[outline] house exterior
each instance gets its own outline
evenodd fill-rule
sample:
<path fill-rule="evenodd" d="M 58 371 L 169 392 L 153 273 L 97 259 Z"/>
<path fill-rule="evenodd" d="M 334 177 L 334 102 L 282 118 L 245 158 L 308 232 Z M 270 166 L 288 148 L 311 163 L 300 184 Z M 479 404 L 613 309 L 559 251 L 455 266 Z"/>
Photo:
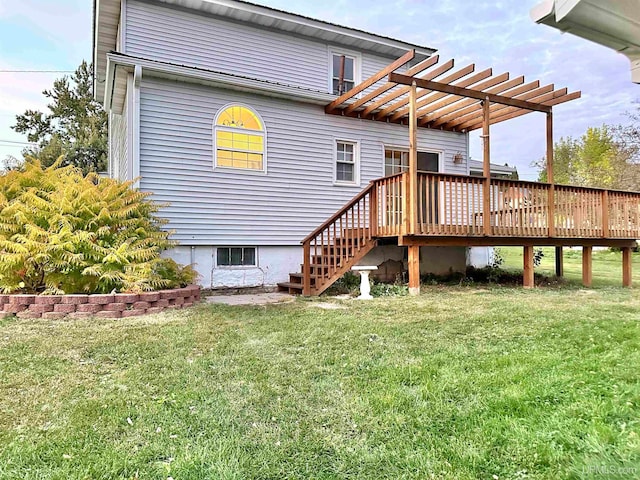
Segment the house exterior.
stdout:
<path fill-rule="evenodd" d="M 140 190 L 153 192 L 155 200 L 170 204 L 162 210 L 181 245 L 169 254 L 181 263 L 194 263 L 205 288 L 267 286 L 289 279 L 289 273 L 301 270 L 301 240 L 374 179 L 406 169 L 409 146 L 405 125 L 372 122 L 325 114 L 324 105 L 336 98 L 342 55 L 345 90 L 377 72 L 412 48 L 416 53 L 414 60 L 397 70 L 401 72 L 434 54 L 432 49 L 243 2 L 226 0 L 198 1 L 101 0 L 96 2 L 95 33 L 96 94 L 109 113 L 110 141 L 110 175 L 122 179 L 137 179 Z M 440 172 L 468 174 L 468 134 L 422 129 L 418 136 L 418 146 L 426 166 Z M 466 248 L 434 248 L 435 255 L 424 254 L 425 271 L 445 272 L 466 267 Z M 389 259 L 402 261 L 406 254 L 395 247 L 378 247 L 366 261 L 380 264 Z M 232 137 L 245 143 L 234 149 Z"/>
<path fill-rule="evenodd" d="M 563 246 L 583 246 L 583 283 L 591 284 L 591 248 L 599 244 L 623 249 L 623 284 L 631 284 L 631 250 L 640 234 L 640 194 L 557 185 L 553 181 L 553 107 L 580 97 L 580 93 L 503 73 L 495 76 L 490 68 L 476 72 L 474 64 L 454 69 L 454 60 L 442 62 L 433 49 L 237 0 L 95 0 L 94 31 L 95 94 L 109 113 L 110 176 L 131 181 L 166 205 L 162 211 L 181 246 L 167 253 L 179 262 L 195 265 L 204 288 L 235 288 L 276 285 L 292 293 L 319 294 L 355 265 L 378 265 L 386 279 L 407 270 L 410 294 L 419 294 L 421 273 L 447 273 L 490 261 L 490 247 L 506 245 L 523 246 L 523 286 L 534 287 L 533 247 L 545 245 L 556 246 L 556 271 L 561 275 Z M 490 126 L 532 112 L 546 114 L 547 183 L 519 181 L 490 164 Z M 483 141 L 482 172 L 469 159 L 469 132 L 481 128 Z"/>

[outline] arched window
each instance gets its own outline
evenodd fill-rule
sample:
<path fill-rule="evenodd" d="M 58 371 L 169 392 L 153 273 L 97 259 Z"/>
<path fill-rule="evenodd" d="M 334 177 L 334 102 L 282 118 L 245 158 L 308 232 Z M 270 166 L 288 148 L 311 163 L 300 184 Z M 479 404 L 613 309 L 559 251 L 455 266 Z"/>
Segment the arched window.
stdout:
<path fill-rule="evenodd" d="M 265 171 L 265 133 L 264 124 L 256 112 L 249 107 L 235 104 L 224 107 L 217 115 L 214 122 L 214 135 L 215 143 L 214 147 L 215 163 L 216 167 L 232 168 L 261 171 Z"/>

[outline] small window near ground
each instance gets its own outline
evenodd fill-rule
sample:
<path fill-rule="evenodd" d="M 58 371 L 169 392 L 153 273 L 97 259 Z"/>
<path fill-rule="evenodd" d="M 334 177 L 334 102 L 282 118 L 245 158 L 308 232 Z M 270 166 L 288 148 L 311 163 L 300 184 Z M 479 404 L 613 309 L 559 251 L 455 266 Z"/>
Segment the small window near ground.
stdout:
<path fill-rule="evenodd" d="M 217 266 L 256 266 L 256 247 L 219 247 L 217 250 Z"/>
<path fill-rule="evenodd" d="M 332 93 L 335 95 L 340 95 L 348 91 L 354 87 L 356 82 L 357 61 L 358 59 L 354 56 L 337 53 L 332 53 Z"/>
<path fill-rule="evenodd" d="M 336 141 L 336 160 L 335 181 L 338 183 L 343 183 L 354 184 L 358 183 L 358 155 L 357 142 Z"/>
<path fill-rule="evenodd" d="M 385 149 L 385 156 L 384 171 L 385 176 L 388 176 L 403 172 L 408 170 L 409 160 L 409 152 L 405 150 L 391 149 Z"/>

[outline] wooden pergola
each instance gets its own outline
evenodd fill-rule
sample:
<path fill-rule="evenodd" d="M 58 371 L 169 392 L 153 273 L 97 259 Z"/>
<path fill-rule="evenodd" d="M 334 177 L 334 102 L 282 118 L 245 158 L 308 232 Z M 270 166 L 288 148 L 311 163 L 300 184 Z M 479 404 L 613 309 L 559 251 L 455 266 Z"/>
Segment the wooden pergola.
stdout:
<path fill-rule="evenodd" d="M 407 125 L 409 136 L 409 159 L 407 171 L 375 180 L 302 241 L 304 261 L 301 273 L 293 274 L 283 288 L 308 295 L 321 293 L 359 261 L 381 241 L 408 247 L 409 281 L 410 293 L 418 294 L 420 285 L 419 258 L 421 246 L 522 246 L 524 255 L 523 286 L 534 287 L 533 246 L 556 246 L 556 274 L 562 276 L 562 246 L 582 246 L 583 284 L 590 286 L 592 279 L 592 246 L 617 246 L 623 250 L 623 285 L 631 286 L 631 251 L 640 235 L 640 193 L 555 184 L 553 177 L 553 107 L 580 97 L 580 92 L 569 93 L 566 88 L 557 89 L 552 85 L 541 86 L 539 81 L 526 82 L 523 76 L 512 78 L 507 72 L 494 76 L 491 68 L 476 72 L 473 64 L 455 70 L 453 59 L 440 64 L 438 56 L 431 57 L 399 73 L 395 71 L 411 62 L 415 55 L 409 52 L 325 106 L 326 113 L 362 119 Z M 546 116 L 547 183 L 490 177 L 490 126 L 531 112 L 543 112 Z M 483 148 L 483 177 L 439 172 L 418 172 L 417 133 L 420 128 L 465 132 L 482 128 Z"/>
<path fill-rule="evenodd" d="M 556 89 L 553 84 L 541 86 L 539 81 L 526 82 L 524 76 L 512 78 L 509 73 L 494 75 L 491 68 L 476 72 L 474 63 L 455 70 L 453 59 L 440 64 L 439 56 L 431 57 L 401 73 L 394 72 L 415 58 L 414 51 L 409 51 L 403 56 L 328 104 L 325 109 L 326 113 L 383 122 L 405 124 L 409 126 L 409 169 L 405 178 L 404 223 L 398 236 L 398 244 L 408 246 L 409 279 L 410 292 L 415 293 L 419 290 L 419 246 L 433 243 L 433 239 L 420 238 L 422 232 L 418 225 L 419 214 L 417 129 L 422 128 L 438 129 L 456 132 L 467 132 L 481 128 L 483 143 L 483 174 L 481 194 L 481 214 L 485 220 L 482 224 L 484 243 L 475 236 L 472 241 L 460 243 L 461 237 L 439 240 L 444 244 L 495 244 L 502 240 L 486 238 L 495 235 L 492 219 L 490 164 L 490 126 L 532 112 L 546 113 L 547 203 L 547 218 L 554 219 L 555 189 L 553 178 L 553 124 L 552 107 L 581 97 L 580 91 L 569 93 L 567 88 Z M 524 242 L 524 286 L 533 287 L 533 245 Z M 590 283 L 591 247 L 584 245 L 583 256 L 585 283 Z M 567 239 L 560 239 L 556 244 L 557 273 L 562 274 L 562 246 Z M 555 238 L 554 221 L 550 221 L 546 229 L 546 238 Z M 625 272 L 630 272 L 629 253 L 625 250 Z M 630 282 L 630 273 L 625 275 L 625 283 Z"/>

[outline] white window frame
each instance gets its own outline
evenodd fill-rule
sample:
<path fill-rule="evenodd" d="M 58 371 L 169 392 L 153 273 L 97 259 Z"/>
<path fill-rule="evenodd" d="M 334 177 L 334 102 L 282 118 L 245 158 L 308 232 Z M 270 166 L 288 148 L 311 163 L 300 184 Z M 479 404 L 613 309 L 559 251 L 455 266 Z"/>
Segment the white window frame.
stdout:
<path fill-rule="evenodd" d="M 238 102 L 233 102 L 223 105 L 217 112 L 213 120 L 212 128 L 213 164 L 213 169 L 225 172 L 230 172 L 246 174 L 254 174 L 265 175 L 267 172 L 267 141 L 268 135 L 266 125 L 262 117 L 256 109 L 246 104 Z M 219 116 L 227 109 L 234 106 L 242 107 L 248 109 L 254 113 L 262 124 L 263 130 L 259 131 L 249 129 L 245 129 L 248 134 L 259 135 L 263 137 L 263 154 L 262 169 L 255 169 L 221 166 L 217 166 L 217 130 L 235 132 L 237 132 L 244 129 L 237 129 L 231 127 L 219 126 L 217 123 Z M 247 152 L 250 153 L 257 153 L 255 152 Z"/>
<path fill-rule="evenodd" d="M 242 246 L 236 245 L 232 245 L 228 246 L 224 245 L 225 246 L 219 246 L 215 248 L 215 264 L 216 268 L 223 269 L 252 269 L 259 268 L 259 250 L 257 246 L 248 246 L 246 245 Z M 233 248 L 250 249 L 254 249 L 255 255 L 254 254 L 255 262 L 253 265 L 218 265 L 218 250 L 223 249 L 231 249 Z"/>
<path fill-rule="evenodd" d="M 362 57 L 361 53 L 334 46 L 328 46 L 328 92 L 333 95 L 333 56 L 336 55 L 354 58 L 354 86 L 356 86 L 362 82 Z"/>
<path fill-rule="evenodd" d="M 403 146 L 387 144 L 382 144 L 382 174 L 383 178 L 386 175 L 385 170 L 385 151 L 388 150 L 402 151 L 409 152 L 409 146 Z M 444 164 L 443 162 L 444 158 L 444 152 L 445 151 L 431 148 L 422 148 L 418 147 L 418 151 L 421 152 L 438 154 L 438 173 L 442 173 L 444 172 L 443 168 Z"/>
<path fill-rule="evenodd" d="M 356 140 L 350 140 L 342 138 L 335 138 L 333 142 L 333 184 L 336 186 L 359 186 L 361 182 L 360 181 L 360 141 Z M 337 166 L 338 162 L 337 153 L 338 149 L 337 148 L 339 143 L 354 145 L 354 177 L 353 181 L 347 181 L 337 180 Z M 341 162 L 342 163 L 348 163 L 346 162 Z"/>

